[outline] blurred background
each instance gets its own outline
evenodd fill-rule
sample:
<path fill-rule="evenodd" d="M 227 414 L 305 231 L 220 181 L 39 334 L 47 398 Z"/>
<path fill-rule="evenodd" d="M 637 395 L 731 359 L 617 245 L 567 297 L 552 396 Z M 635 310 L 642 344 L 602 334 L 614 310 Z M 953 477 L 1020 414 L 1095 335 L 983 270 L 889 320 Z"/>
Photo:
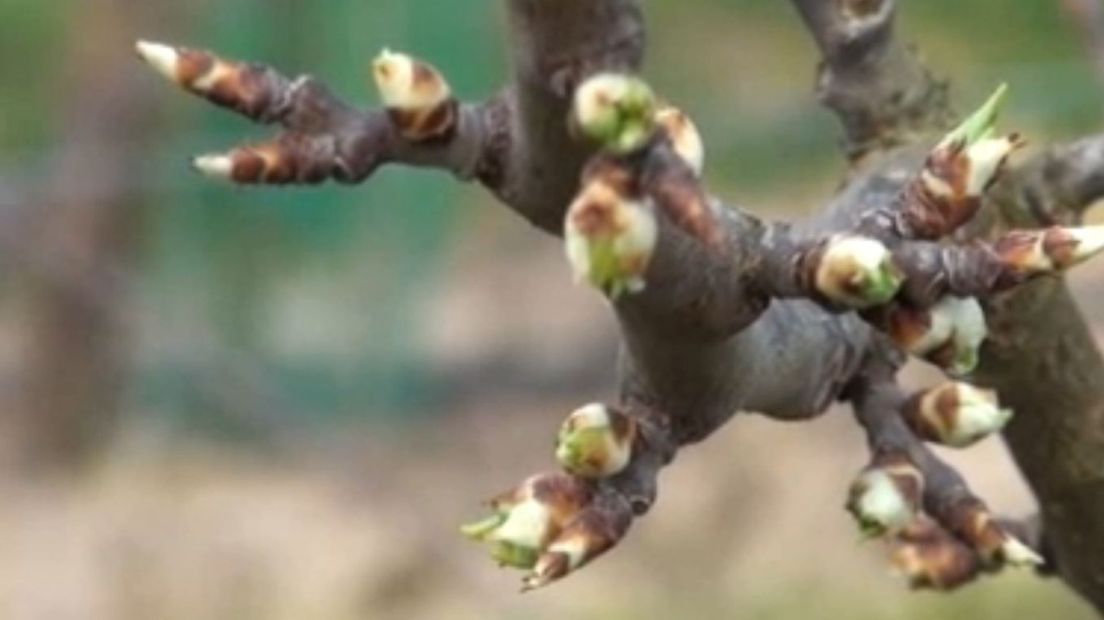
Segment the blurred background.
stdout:
<path fill-rule="evenodd" d="M 499 570 L 456 534 L 456 524 L 480 513 L 479 501 L 552 464 L 551 437 L 569 409 L 613 393 L 614 325 L 597 295 L 572 286 L 557 242 L 534 231 L 477 188 L 461 186 L 440 174 L 388 169 L 360 188 L 236 189 L 190 174 L 186 157 L 264 135 L 264 131 L 177 91 L 141 66 L 130 51 L 135 37 L 192 45 L 319 76 L 351 101 L 370 103 L 367 63 L 385 44 L 432 59 L 464 97 L 480 98 L 500 85 L 505 70 L 499 3 L 432 0 L 41 0 L 0 0 L 0 619 L 331 619 L 992 618 L 1092 618 L 1090 611 L 1059 585 L 1021 574 L 1005 574 L 949 596 L 910 593 L 889 573 L 881 547 L 862 543 L 842 507 L 845 489 L 866 458 L 859 434 L 843 411 L 799 427 L 741 418 L 702 445 L 684 451 L 663 477 L 660 502 L 614 553 L 550 590 L 519 597 L 517 575 Z M 708 139 L 710 179 L 718 193 L 770 217 L 790 217 L 815 208 L 829 197 L 843 170 L 835 121 L 810 96 L 816 53 L 787 3 L 747 0 L 648 2 L 651 31 L 648 77 L 695 117 Z M 904 3 L 901 29 L 953 83 L 963 110 L 1006 80 L 1013 91 L 1008 122 L 1040 145 L 1102 128 L 1104 91 L 1075 28 L 1056 0 L 927 0 Z M 951 457 L 999 511 L 1032 512 L 1031 500 L 998 441 Z M 1073 280 L 1084 310 L 1095 323 L 1104 320 L 1104 271 L 1085 268 Z"/>

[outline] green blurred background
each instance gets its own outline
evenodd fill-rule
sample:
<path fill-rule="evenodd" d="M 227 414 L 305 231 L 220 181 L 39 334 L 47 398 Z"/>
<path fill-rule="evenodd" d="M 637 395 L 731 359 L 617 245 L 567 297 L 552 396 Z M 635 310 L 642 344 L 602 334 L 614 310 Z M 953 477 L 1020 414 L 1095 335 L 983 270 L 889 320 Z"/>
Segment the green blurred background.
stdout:
<path fill-rule="evenodd" d="M 499 3 L 432 0 L 82 0 L 0 1 L 0 486 L 0 618 L 965 618 L 1092 617 L 1060 585 L 1004 575 L 952 596 L 912 595 L 885 574 L 883 552 L 859 545 L 840 507 L 847 482 L 864 461 L 858 436 L 841 414 L 797 428 L 750 420 L 685 453 L 665 477 L 660 503 L 612 556 L 549 592 L 519 598 L 513 575 L 501 574 L 453 535 L 454 524 L 478 510 L 478 500 L 551 463 L 548 447 L 559 419 L 575 405 L 613 393 L 613 324 L 596 296 L 571 286 L 556 243 L 531 230 L 480 190 L 432 173 L 387 168 L 361 187 L 239 190 L 190 174 L 187 157 L 267 134 L 176 90 L 140 66 L 130 50 L 136 37 L 186 44 L 319 76 L 350 101 L 372 103 L 366 67 L 381 46 L 407 50 L 436 62 L 463 97 L 482 98 L 500 85 L 505 71 Z M 813 209 L 830 195 L 843 170 L 835 121 L 810 95 L 816 54 L 788 3 L 745 0 L 647 2 L 651 41 L 647 74 L 656 87 L 693 115 L 708 139 L 708 177 L 718 193 L 767 215 L 788 216 Z M 1014 93 L 1007 123 L 1041 145 L 1101 128 L 1104 92 L 1073 25 L 1055 0 L 915 0 L 904 3 L 900 29 L 952 83 L 963 109 L 1006 80 Z M 1016 512 L 1032 507 L 1000 444 L 992 442 L 956 458 L 1000 509 Z M 1100 275 L 1088 272 L 1074 282 L 1091 319 L 1101 317 Z"/>

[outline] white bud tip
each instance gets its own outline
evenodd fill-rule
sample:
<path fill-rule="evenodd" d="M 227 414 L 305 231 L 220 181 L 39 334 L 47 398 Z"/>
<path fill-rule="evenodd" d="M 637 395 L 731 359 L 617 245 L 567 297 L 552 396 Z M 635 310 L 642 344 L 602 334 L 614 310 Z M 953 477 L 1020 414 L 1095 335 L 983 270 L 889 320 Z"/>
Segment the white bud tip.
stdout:
<path fill-rule="evenodd" d="M 676 152 L 699 177 L 704 169 L 705 149 L 700 133 L 691 119 L 684 112 L 672 107 L 666 107 L 657 112 L 656 121 L 666 129 Z"/>
<path fill-rule="evenodd" d="M 1079 242 L 1075 251 L 1077 261 L 1082 261 L 1087 260 L 1098 254 L 1104 250 L 1104 226 L 1087 226 L 1089 227 L 1070 228 L 1069 233 Z"/>
<path fill-rule="evenodd" d="M 608 409 L 604 404 L 598 403 L 592 403 L 579 408 L 572 412 L 569 416 L 569 420 L 575 423 L 575 429 L 586 428 L 601 428 L 610 426 L 610 418 Z"/>
<path fill-rule="evenodd" d="M 862 493 L 856 498 L 855 511 L 861 518 L 878 524 L 888 531 L 895 531 L 904 528 L 914 520 L 915 514 L 909 502 L 901 493 L 888 473 L 880 469 L 874 469 L 863 474 L 856 483 L 864 487 Z"/>
<path fill-rule="evenodd" d="M 206 176 L 214 178 L 225 179 L 231 178 L 233 171 L 233 162 L 232 158 L 226 155 L 218 154 L 211 154 L 194 157 L 192 161 L 192 165 L 195 170 Z"/>
<path fill-rule="evenodd" d="M 1001 554 L 1006 564 L 1018 567 L 1031 567 L 1040 566 L 1045 563 L 1044 559 L 1032 549 L 1014 537 L 1010 537 L 1001 547 Z"/>
<path fill-rule="evenodd" d="M 177 63 L 180 55 L 173 47 L 158 43 L 140 40 L 135 43 L 135 51 L 147 64 L 166 77 L 175 81 L 177 77 Z"/>
<path fill-rule="evenodd" d="M 433 68 L 404 53 L 393 52 L 385 47 L 373 62 L 373 75 L 383 104 L 389 108 L 412 111 L 424 111 L 431 110 L 451 98 L 450 88 L 442 76 Z"/>

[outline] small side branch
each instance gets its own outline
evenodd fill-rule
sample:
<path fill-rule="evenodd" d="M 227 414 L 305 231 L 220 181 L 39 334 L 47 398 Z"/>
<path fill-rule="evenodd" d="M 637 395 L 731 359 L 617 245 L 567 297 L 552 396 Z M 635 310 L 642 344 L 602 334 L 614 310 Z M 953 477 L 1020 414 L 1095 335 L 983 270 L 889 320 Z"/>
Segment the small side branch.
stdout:
<path fill-rule="evenodd" d="M 838 115 L 845 129 L 845 150 L 853 160 L 872 150 L 906 143 L 912 134 L 946 125 L 948 118 L 947 87 L 926 69 L 913 51 L 909 49 L 895 36 L 894 25 L 897 4 L 896 0 L 792 0 L 823 55 L 816 88 L 820 101 Z"/>

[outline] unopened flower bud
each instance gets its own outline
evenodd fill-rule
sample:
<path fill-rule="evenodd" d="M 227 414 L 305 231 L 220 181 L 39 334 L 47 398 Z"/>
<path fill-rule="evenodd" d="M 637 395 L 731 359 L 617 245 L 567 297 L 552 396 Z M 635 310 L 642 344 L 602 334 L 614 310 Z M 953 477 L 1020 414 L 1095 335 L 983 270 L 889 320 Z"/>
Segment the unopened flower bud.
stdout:
<path fill-rule="evenodd" d="M 580 408 L 571 413 L 562 426 L 557 440 L 556 459 L 565 470 L 576 475 L 589 478 L 607 477 L 617 474 L 628 465 L 632 454 L 632 445 L 636 435 L 636 424 L 633 419 L 620 411 L 600 403 L 593 403 Z"/>
<path fill-rule="evenodd" d="M 891 253 L 885 245 L 874 239 L 859 236 L 841 235 L 829 240 L 816 265 L 814 284 L 817 291 L 831 301 L 851 308 L 860 309 L 887 303 L 896 295 L 903 281 L 903 275 L 895 264 Z"/>
<path fill-rule="evenodd" d="M 172 47 L 164 44 L 138 40 L 135 45 L 135 49 L 140 58 L 166 78 L 189 91 L 203 97 L 219 106 L 230 108 L 256 120 L 265 120 L 271 112 L 272 102 L 282 79 L 274 74 L 271 69 L 260 65 L 226 60 L 206 51 Z"/>
<path fill-rule="evenodd" d="M 373 75 L 383 103 L 400 133 L 406 139 L 415 142 L 446 138 L 454 131 L 458 120 L 458 103 L 453 97 L 448 83 L 438 70 L 425 62 L 405 54 L 392 52 L 384 49 L 373 63 Z"/>
<path fill-rule="evenodd" d="M 677 108 L 669 105 L 657 110 L 655 119 L 659 126 L 663 128 L 671 142 L 674 150 L 687 164 L 696 175 L 700 176 L 704 168 L 705 154 L 705 149 L 700 133 L 690 117 Z"/>
<path fill-rule="evenodd" d="M 1019 273 L 1031 275 L 1064 271 L 1099 254 L 1104 248 L 1104 226 L 1093 226 L 1068 228 L 1055 226 L 1043 230 L 1013 231 L 1002 236 L 994 245 L 994 249 L 1008 267 Z"/>
<path fill-rule="evenodd" d="M 973 371 L 979 360 L 979 349 L 988 334 L 984 313 L 976 299 L 947 296 L 932 308 L 926 309 L 912 308 L 899 304 L 890 309 L 884 327 L 891 338 L 911 354 L 924 358 L 955 376 L 962 376 Z"/>
<path fill-rule="evenodd" d="M 582 481 L 562 473 L 553 473 L 533 476 L 516 489 L 497 497 L 489 502 L 494 513 L 483 520 L 462 526 L 460 531 L 471 540 L 491 542 L 491 557 L 502 565 L 527 569 L 533 567 L 542 550 L 551 542 L 590 499 L 590 490 Z"/>
<path fill-rule="evenodd" d="M 889 453 L 879 455 L 871 465 L 863 470 L 851 486 L 846 507 L 856 519 L 864 536 L 875 537 L 896 532 L 908 526 L 917 518 L 924 482 L 923 475 L 904 454 Z"/>
<path fill-rule="evenodd" d="M 543 587 L 577 570 L 613 547 L 624 534 L 628 527 L 630 519 L 627 513 L 610 512 L 597 507 L 592 507 L 582 511 L 547 548 L 541 555 L 530 573 L 523 580 L 523 592 Z"/>
<path fill-rule="evenodd" d="M 930 588 L 940 590 L 949 590 L 964 584 L 976 577 L 981 569 L 977 556 L 973 551 L 929 519 L 921 518 L 899 533 L 894 541 L 891 559 L 894 566 L 909 582 L 913 588 Z"/>
<path fill-rule="evenodd" d="M 576 89 L 573 106 L 572 125 L 583 137 L 614 153 L 625 154 L 639 149 L 645 145 L 656 130 L 656 99 L 650 87 L 640 78 L 625 74 L 603 73 L 588 78 Z"/>
<path fill-rule="evenodd" d="M 947 136 L 934 148 L 917 179 L 908 189 L 908 201 L 903 214 L 910 226 L 912 234 L 922 238 L 938 238 L 949 234 L 974 216 L 981 204 L 981 197 L 1001 173 L 1011 153 L 1023 146 L 1023 140 L 1016 134 L 999 137 L 995 135 L 995 123 L 1007 91 L 1006 85 L 1002 85 L 982 106 Z"/>
<path fill-rule="evenodd" d="M 982 389 L 961 382 L 950 382 L 934 389 L 918 393 L 904 405 L 903 414 L 910 427 L 923 439 L 958 448 L 967 447 L 1000 430 L 1012 416 L 1011 410 L 1000 408 L 995 391 Z"/>
<path fill-rule="evenodd" d="M 624 194 L 621 189 L 598 177 L 587 183 L 566 214 L 565 229 L 565 250 L 577 282 L 586 282 L 615 300 L 624 293 L 637 293 L 645 288 L 645 274 L 657 241 L 658 229 L 654 207 L 649 199 L 635 199 Z"/>
<path fill-rule="evenodd" d="M 948 525 L 959 537 L 969 543 L 988 565 L 997 566 L 1004 564 L 1012 566 L 1040 566 L 1045 561 L 1032 549 L 1020 541 L 995 519 L 987 507 L 979 499 L 971 498 L 962 500 L 950 509 L 948 516 Z"/>

